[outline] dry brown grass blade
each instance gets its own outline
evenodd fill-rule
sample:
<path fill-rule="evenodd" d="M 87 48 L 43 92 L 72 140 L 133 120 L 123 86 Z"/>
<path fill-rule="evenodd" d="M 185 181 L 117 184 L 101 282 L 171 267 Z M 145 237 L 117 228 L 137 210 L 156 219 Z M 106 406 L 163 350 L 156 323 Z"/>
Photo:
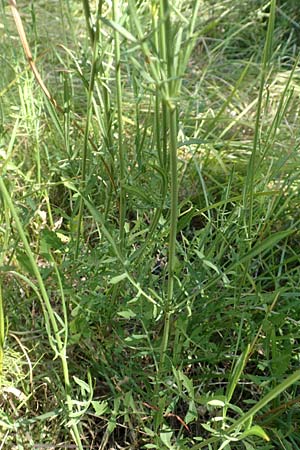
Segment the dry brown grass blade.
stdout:
<path fill-rule="evenodd" d="M 15 0 L 9 0 L 10 5 L 12 13 L 18 33 L 27 59 L 37 81 L 44 93 L 54 106 L 62 112 L 62 108 L 60 107 L 52 96 L 47 88 L 44 83 L 38 71 L 32 56 L 28 43 L 20 15 L 18 11 L 17 6 Z"/>
<path fill-rule="evenodd" d="M 46 96 L 53 105 L 60 113 L 64 113 L 63 108 L 58 104 L 49 91 L 44 83 L 38 70 L 33 59 L 22 22 L 15 0 L 9 0 L 9 2 L 14 20 L 23 49 L 31 69 L 39 85 Z M 106 170 L 112 184 L 114 190 L 116 193 L 116 186 L 110 169 L 108 165 L 102 156 L 100 156 L 102 162 Z M 84 129 L 80 126 L 76 120 L 72 120 L 74 125 L 83 135 L 84 133 Z M 97 147 L 91 138 L 89 136 L 89 142 L 96 151 L 98 150 Z"/>

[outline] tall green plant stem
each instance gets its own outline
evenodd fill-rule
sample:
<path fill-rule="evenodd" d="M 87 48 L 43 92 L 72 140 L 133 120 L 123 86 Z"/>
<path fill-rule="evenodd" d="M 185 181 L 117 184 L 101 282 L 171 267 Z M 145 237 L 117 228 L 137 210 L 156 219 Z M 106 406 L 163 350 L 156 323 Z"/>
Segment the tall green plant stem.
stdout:
<path fill-rule="evenodd" d="M 136 3 L 132 0 L 128 0 L 131 15 L 136 28 L 142 52 L 146 58 L 151 75 L 156 87 L 156 136 L 159 160 L 163 174 L 168 168 L 171 191 L 171 202 L 168 259 L 168 278 L 166 298 L 164 306 L 164 325 L 162 342 L 160 352 L 160 360 L 159 371 L 164 370 L 167 350 L 169 341 L 170 319 L 174 305 L 174 300 L 173 302 L 176 258 L 176 241 L 178 214 L 178 186 L 177 163 L 177 115 L 176 98 L 180 90 L 181 84 L 180 80 L 184 72 L 195 41 L 194 31 L 200 2 L 196 0 L 193 6 L 192 16 L 189 24 L 187 44 L 182 51 L 181 46 L 181 40 L 174 46 L 175 37 L 172 28 L 170 15 L 171 9 L 169 0 L 152 1 L 153 24 L 155 29 L 154 38 L 158 59 L 152 56 L 150 48 L 145 40 L 141 24 L 138 18 Z M 160 136 L 159 132 L 160 126 L 158 122 L 160 99 L 161 103 L 163 136 L 162 135 L 163 148 L 161 152 Z M 159 6 L 159 23 L 156 16 L 158 4 Z M 167 141 L 168 143 L 168 162 L 167 159 Z M 183 57 L 178 58 L 177 52 Z"/>
<path fill-rule="evenodd" d="M 170 166 L 171 201 L 170 220 L 169 242 L 168 259 L 168 276 L 167 295 L 164 314 L 165 314 L 164 321 L 164 326 L 162 344 L 161 350 L 160 369 L 163 370 L 165 363 L 165 359 L 168 346 L 170 329 L 170 319 L 172 311 L 172 307 L 174 288 L 174 280 L 176 260 L 176 242 L 178 213 L 178 185 L 177 162 L 177 112 L 175 107 L 173 108 L 168 107 L 169 127 L 170 125 L 169 133 L 170 131 L 169 144 Z"/>
<path fill-rule="evenodd" d="M 253 147 L 248 167 L 244 195 L 244 205 L 247 204 L 249 208 L 248 227 L 248 236 L 250 247 L 252 246 L 251 238 L 253 219 L 254 191 L 255 167 L 257 153 L 259 145 L 261 116 L 262 111 L 263 97 L 265 84 L 270 61 L 272 53 L 272 45 L 274 30 L 276 7 L 276 0 L 271 0 L 271 6 L 265 45 L 263 53 L 262 70 L 261 74 L 256 116 L 255 125 L 255 129 Z"/>
<path fill-rule="evenodd" d="M 252 238 L 253 218 L 254 205 L 255 183 L 255 175 L 257 167 L 257 154 L 259 149 L 261 125 L 261 118 L 263 106 L 264 87 L 266 82 L 268 69 L 272 51 L 272 45 L 274 29 L 276 6 L 276 0 L 271 0 L 271 5 L 265 44 L 263 54 L 262 68 L 259 91 L 255 123 L 255 127 L 253 143 L 253 147 L 248 166 L 244 191 L 243 196 L 244 212 L 247 225 L 246 230 L 247 230 L 248 248 L 248 252 L 251 251 L 253 244 Z M 246 262 L 237 296 L 237 300 L 240 298 L 242 290 L 248 271 L 250 261 Z"/>
<path fill-rule="evenodd" d="M 121 250 L 124 246 L 125 227 L 126 207 L 126 193 L 124 187 L 126 173 L 125 170 L 125 155 L 123 139 L 123 113 L 122 96 L 121 73 L 120 39 L 118 31 L 114 30 L 114 35 L 115 53 L 114 51 L 115 61 L 115 69 L 116 91 L 117 112 L 118 128 L 118 152 L 119 156 L 120 178 L 119 214 L 119 220 L 120 240 Z M 119 11 L 121 6 L 117 0 L 113 0 L 112 9 L 113 20 L 117 23 L 119 22 Z"/>
<path fill-rule="evenodd" d="M 172 311 L 173 296 L 174 290 L 174 277 L 176 258 L 176 243 L 178 212 L 178 185 L 177 162 L 177 110 L 174 101 L 175 94 L 174 77 L 175 73 L 173 61 L 172 48 L 172 34 L 170 18 L 170 8 L 168 0 L 161 1 L 161 17 L 162 28 L 161 32 L 163 45 L 162 52 L 167 68 L 168 81 L 164 87 L 166 97 L 164 100 L 165 113 L 169 127 L 169 152 L 170 174 L 171 201 L 168 258 L 168 275 L 167 296 L 164 311 L 164 325 L 161 351 L 160 366 L 160 370 L 165 369 L 165 360 L 168 346 L 170 329 L 170 319 Z"/>
<path fill-rule="evenodd" d="M 83 0 L 83 8 L 85 16 L 86 24 L 86 25 L 88 32 L 92 45 L 94 45 L 95 37 L 95 33 L 93 28 L 93 24 L 90 9 L 89 0 Z"/>
<path fill-rule="evenodd" d="M 84 139 L 81 166 L 81 174 L 80 189 L 83 193 L 86 187 L 89 156 L 89 135 L 92 118 L 93 104 L 93 95 L 96 75 L 97 73 L 98 48 L 99 34 L 99 17 L 101 13 L 102 4 L 102 0 L 98 2 L 97 19 L 97 24 L 95 33 L 92 29 L 92 47 L 93 59 L 89 83 L 87 105 L 86 122 L 84 132 Z M 78 258 L 83 216 L 84 204 L 82 197 L 80 197 L 78 214 L 76 244 L 74 258 Z M 88 1 L 84 1 L 83 3 L 88 5 Z M 91 22 L 87 20 L 87 25 Z"/>
<path fill-rule="evenodd" d="M 50 323 L 53 331 L 54 336 L 50 344 L 53 348 L 53 339 L 56 344 L 55 350 L 61 361 L 63 373 L 65 389 L 66 400 L 69 418 L 71 417 L 73 410 L 71 394 L 71 389 L 68 365 L 66 351 L 66 342 L 63 342 L 55 314 L 52 308 L 50 300 L 37 264 L 35 260 L 27 238 L 16 210 L 2 177 L 0 177 L 0 189 L 5 203 L 10 211 L 20 238 L 23 244 L 32 269 L 37 281 L 43 303 L 43 308 L 46 312 L 47 316 L 45 317 L 46 323 Z M 79 449 L 83 450 L 79 430 L 77 424 L 73 423 L 71 428 L 73 437 Z M 67 322 L 63 325 L 67 328 Z"/>

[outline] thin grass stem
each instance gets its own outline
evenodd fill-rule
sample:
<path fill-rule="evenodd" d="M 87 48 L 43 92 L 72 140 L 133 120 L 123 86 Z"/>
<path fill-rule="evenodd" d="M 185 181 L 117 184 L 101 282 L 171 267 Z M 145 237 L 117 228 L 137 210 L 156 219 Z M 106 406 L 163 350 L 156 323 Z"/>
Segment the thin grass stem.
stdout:
<path fill-rule="evenodd" d="M 2 193 L 3 199 L 9 210 L 15 222 L 15 225 L 27 255 L 33 272 L 36 278 L 41 295 L 41 299 L 44 305 L 43 309 L 46 310 L 53 332 L 54 338 L 54 342 L 56 342 L 56 350 L 57 354 L 60 358 L 62 366 L 64 380 L 66 400 L 68 411 L 68 415 L 71 417 L 73 410 L 71 395 L 71 389 L 65 343 L 62 340 L 55 313 L 53 309 L 42 277 L 40 271 L 36 262 L 18 214 L 7 189 L 4 182 L 3 177 L 0 177 L 0 190 Z M 80 450 L 83 450 L 78 425 L 74 423 L 72 426 L 72 434 L 77 445 Z M 51 346 L 53 347 L 53 342 L 51 342 Z"/>
<path fill-rule="evenodd" d="M 99 30 L 99 20 L 98 19 L 95 33 L 93 31 L 92 50 L 93 58 L 88 91 L 86 118 L 82 156 L 81 165 L 81 174 L 80 191 L 84 192 L 86 188 L 88 169 L 88 164 L 90 156 L 89 153 L 89 135 L 92 121 L 93 103 L 94 88 L 97 71 L 98 52 Z M 74 258 L 78 258 L 81 234 L 82 234 L 82 223 L 84 208 L 84 202 L 81 196 L 80 198 L 77 225 L 77 231 Z M 102 1 L 100 1 L 98 5 L 97 16 L 97 20 L 101 14 Z M 83 3 L 88 3 L 87 1 Z"/>
<path fill-rule="evenodd" d="M 125 230 L 126 204 L 126 192 L 124 188 L 126 173 L 125 166 L 126 168 L 126 160 L 125 145 L 123 141 L 123 114 L 122 95 L 121 72 L 121 62 L 120 39 L 119 32 L 114 29 L 114 40 L 115 70 L 116 92 L 117 111 L 118 131 L 118 143 L 119 165 L 120 169 L 119 186 L 120 191 L 119 200 L 119 229 L 121 250 L 124 246 Z M 112 10 L 113 20 L 118 24 L 120 17 L 120 11 L 121 5 L 118 0 L 113 0 L 112 5 Z"/>

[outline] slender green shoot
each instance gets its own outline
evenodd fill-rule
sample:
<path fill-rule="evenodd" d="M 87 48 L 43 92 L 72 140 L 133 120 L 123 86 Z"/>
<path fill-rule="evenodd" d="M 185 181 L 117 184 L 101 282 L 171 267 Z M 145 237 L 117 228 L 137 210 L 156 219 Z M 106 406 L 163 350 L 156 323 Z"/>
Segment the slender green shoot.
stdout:
<path fill-rule="evenodd" d="M 244 197 L 244 206 L 247 205 L 248 215 L 248 237 L 251 247 L 251 237 L 253 222 L 253 214 L 254 194 L 255 190 L 254 185 L 256 167 L 257 157 L 257 153 L 259 149 L 260 141 L 260 133 L 261 117 L 263 104 L 263 100 L 265 92 L 265 86 L 270 62 L 272 54 L 272 45 L 274 30 L 276 7 L 276 0 L 271 0 L 270 5 L 270 12 L 266 37 L 265 47 L 264 48 L 259 91 L 256 115 L 254 139 L 253 140 L 253 148 L 249 162 L 245 186 Z"/>
<path fill-rule="evenodd" d="M 122 95 L 121 72 L 121 63 L 120 40 L 119 32 L 115 28 L 114 33 L 114 45 L 115 67 L 116 96 L 117 112 L 118 134 L 118 146 L 120 174 L 119 181 L 120 196 L 119 197 L 119 224 L 121 248 L 124 248 L 125 229 L 126 207 L 126 192 L 124 188 L 126 173 L 126 160 L 125 143 L 123 137 L 123 118 Z M 118 24 L 120 19 L 121 3 L 117 0 L 113 0 L 112 5 L 112 15 L 114 22 Z"/>
<path fill-rule="evenodd" d="M 39 289 L 41 293 L 41 297 L 51 325 L 56 345 L 56 354 L 60 357 L 62 365 L 65 387 L 65 391 L 68 413 L 71 417 L 73 411 L 69 373 L 65 342 L 62 341 L 61 332 L 59 328 L 57 319 L 47 292 L 45 284 L 40 272 L 38 265 L 35 259 L 21 222 L 15 207 L 7 189 L 2 176 L 0 178 L 0 191 L 2 194 L 3 200 L 10 212 L 14 220 L 17 231 L 22 242 L 31 266 L 33 272 L 36 278 Z M 81 442 L 80 434 L 78 425 L 74 423 L 72 427 L 72 432 L 74 439 L 80 450 L 83 448 Z M 64 324 L 65 329 L 68 324 Z"/>
<path fill-rule="evenodd" d="M 95 33 L 93 31 L 92 48 L 92 57 L 93 57 L 91 73 L 90 74 L 89 86 L 87 96 L 87 101 L 86 120 L 84 132 L 84 140 L 83 144 L 81 174 L 80 191 L 85 192 L 88 175 L 88 173 L 90 155 L 89 148 L 89 135 L 91 126 L 93 107 L 93 101 L 95 80 L 97 73 L 98 52 L 99 32 L 99 18 L 101 14 L 102 1 L 100 0 L 98 4 L 96 28 Z M 77 224 L 77 230 L 76 243 L 74 257 L 76 259 L 78 258 L 81 234 L 82 234 L 82 221 L 84 209 L 84 202 L 80 197 Z M 84 1 L 84 4 L 88 5 L 88 1 Z"/>

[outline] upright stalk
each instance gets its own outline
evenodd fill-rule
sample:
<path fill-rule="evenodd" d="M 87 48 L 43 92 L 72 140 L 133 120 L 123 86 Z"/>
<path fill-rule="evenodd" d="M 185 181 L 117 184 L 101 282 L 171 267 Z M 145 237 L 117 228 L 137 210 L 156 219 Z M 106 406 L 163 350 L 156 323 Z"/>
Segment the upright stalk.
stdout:
<path fill-rule="evenodd" d="M 167 296 L 164 308 L 164 326 L 162 344 L 161 350 L 160 369 L 163 370 L 165 363 L 165 358 L 168 346 L 170 329 L 170 319 L 172 312 L 172 307 L 174 288 L 174 281 L 176 258 L 176 242 L 178 213 L 178 186 L 177 163 L 177 112 L 175 106 L 173 109 L 169 107 L 167 108 L 169 119 L 169 149 L 170 171 L 171 204 L 170 215 L 169 247 L 168 252 L 168 275 Z"/>
<path fill-rule="evenodd" d="M 169 234 L 167 291 L 164 306 L 164 321 L 163 336 L 160 351 L 160 358 L 159 371 L 162 372 L 166 367 L 165 363 L 169 340 L 170 326 L 170 319 L 174 309 L 174 290 L 176 255 L 176 242 L 178 215 L 178 185 L 177 162 L 177 98 L 181 85 L 180 81 L 185 69 L 195 41 L 195 35 L 194 31 L 200 2 L 195 0 L 193 4 L 191 17 L 187 32 L 187 44 L 182 48 L 182 34 L 178 33 L 178 38 L 173 32 L 171 24 L 171 9 L 169 0 L 152 0 L 152 22 L 154 26 L 154 41 L 158 57 L 152 54 L 150 47 L 144 37 L 144 33 L 138 15 L 135 0 L 128 0 L 130 12 L 140 43 L 140 47 L 145 57 L 152 78 L 156 88 L 155 123 L 155 137 L 157 145 L 158 155 L 163 175 L 169 169 L 171 205 Z M 161 107 L 162 125 L 158 120 Z M 162 136 L 158 131 L 162 127 Z M 160 9 L 158 14 L 157 7 Z"/>
<path fill-rule="evenodd" d="M 69 419 L 72 415 L 73 411 L 73 407 L 71 395 L 71 389 L 68 364 L 66 352 L 66 342 L 63 342 L 62 337 L 62 330 L 59 329 L 57 316 L 52 307 L 43 279 L 41 275 L 20 220 L 18 214 L 6 187 L 2 176 L 0 176 L 0 191 L 3 197 L 3 202 L 10 212 L 14 220 L 17 231 L 22 242 L 37 282 L 38 288 L 32 283 L 32 286 L 36 291 L 41 301 L 45 316 L 45 321 L 48 326 L 49 339 L 51 347 L 55 350 L 56 356 L 59 356 L 61 361 L 64 380 L 66 401 Z M 79 450 L 83 450 L 78 425 L 74 422 L 71 427 L 71 431 L 73 438 L 76 443 Z M 68 325 L 65 318 L 63 326 L 65 333 Z M 51 336 L 50 325 L 52 329 L 53 334 Z"/>
<path fill-rule="evenodd" d="M 248 233 L 249 245 L 251 249 L 252 243 L 251 239 L 253 220 L 254 192 L 254 184 L 255 178 L 257 153 L 259 148 L 261 118 L 263 102 L 264 90 L 269 66 L 272 53 L 272 45 L 273 39 L 276 8 L 276 0 L 271 0 L 270 5 L 270 12 L 265 44 L 263 54 L 262 68 L 258 98 L 255 125 L 255 130 L 253 143 L 253 147 L 248 166 L 244 194 L 244 208 L 249 209 L 248 220 Z"/>
<path fill-rule="evenodd" d="M 95 36 L 95 34 L 93 26 L 92 18 L 90 9 L 89 0 L 83 0 L 83 8 L 85 16 L 86 24 L 86 25 L 88 32 L 92 45 L 94 44 Z"/>
<path fill-rule="evenodd" d="M 98 74 L 95 86 L 97 97 L 93 99 L 95 113 L 101 132 L 101 137 L 103 140 L 104 147 L 107 151 L 107 155 L 109 159 L 108 165 L 110 173 L 110 175 L 107 180 L 107 185 L 104 210 L 104 217 L 106 222 L 108 217 L 114 191 L 116 194 L 115 175 L 115 150 L 112 125 L 114 112 L 113 111 L 110 88 L 107 83 L 107 80 L 110 79 L 111 61 L 114 57 L 111 53 L 106 51 L 107 42 L 105 36 L 104 38 L 99 28 L 98 47 L 99 45 Z M 110 38 L 109 42 L 113 40 Z"/>
<path fill-rule="evenodd" d="M 100 0 L 98 4 L 97 15 L 97 20 L 96 31 L 91 34 L 90 30 L 89 30 L 92 43 L 93 58 L 91 71 L 88 92 L 86 122 L 84 132 L 84 139 L 81 164 L 81 172 L 80 191 L 83 193 L 86 187 L 88 169 L 89 153 L 89 137 L 90 127 L 92 119 L 93 103 L 94 88 L 97 71 L 99 26 L 99 18 L 102 6 L 102 0 Z M 78 258 L 83 216 L 84 206 L 83 198 L 80 196 L 77 227 L 77 232 L 75 250 L 74 259 Z M 84 5 L 88 5 L 88 1 L 83 1 Z M 87 24 L 91 23 L 87 20 Z"/>
<path fill-rule="evenodd" d="M 178 185 L 177 162 L 177 109 L 174 100 L 175 95 L 174 82 L 175 77 L 172 50 L 172 43 L 170 15 L 170 8 L 168 0 L 163 0 L 161 3 L 161 20 L 162 36 L 164 44 L 162 48 L 163 55 L 166 62 L 168 80 L 166 80 L 164 106 L 169 127 L 169 135 L 168 139 L 169 149 L 170 179 L 171 198 L 170 221 L 168 260 L 168 275 L 167 296 L 164 308 L 164 324 L 160 363 L 160 370 L 163 370 L 165 366 L 165 359 L 168 347 L 170 328 L 170 319 L 172 312 L 172 307 L 174 288 L 174 276 L 176 260 L 176 243 L 178 212 Z"/>
<path fill-rule="evenodd" d="M 164 0 L 160 0 L 160 23 L 158 37 L 159 38 L 157 50 L 160 54 L 161 60 L 164 64 L 168 64 L 168 54 L 170 54 L 171 50 L 171 45 L 170 36 L 168 37 L 167 33 L 171 31 L 171 27 L 170 22 L 166 25 L 166 14 L 169 14 L 169 5 L 165 5 L 166 2 Z M 167 106 L 165 101 L 162 101 L 161 105 L 162 113 L 161 123 L 162 135 L 162 156 L 163 166 L 165 170 L 167 170 L 169 161 L 168 160 L 168 126 L 169 128 Z M 170 95 L 170 81 L 168 81 L 164 88 L 167 88 L 168 96 Z M 170 65 L 168 65 L 167 72 L 169 78 L 169 73 Z M 168 45 L 169 53 L 167 47 Z M 169 61 L 171 64 L 171 59 Z"/>
<path fill-rule="evenodd" d="M 117 114 L 118 124 L 118 150 L 119 156 L 120 178 L 119 215 L 119 230 L 121 250 L 124 246 L 125 227 L 126 207 L 126 193 L 124 187 L 126 173 L 125 168 L 126 167 L 125 162 L 126 155 L 125 154 L 123 139 L 123 115 L 122 96 L 121 73 L 120 39 L 118 30 L 114 30 L 114 45 L 115 50 L 114 54 L 115 58 L 115 69 L 116 91 Z M 112 5 L 112 14 L 114 22 L 118 23 L 120 18 L 120 10 L 121 6 L 118 0 L 113 0 Z"/>

